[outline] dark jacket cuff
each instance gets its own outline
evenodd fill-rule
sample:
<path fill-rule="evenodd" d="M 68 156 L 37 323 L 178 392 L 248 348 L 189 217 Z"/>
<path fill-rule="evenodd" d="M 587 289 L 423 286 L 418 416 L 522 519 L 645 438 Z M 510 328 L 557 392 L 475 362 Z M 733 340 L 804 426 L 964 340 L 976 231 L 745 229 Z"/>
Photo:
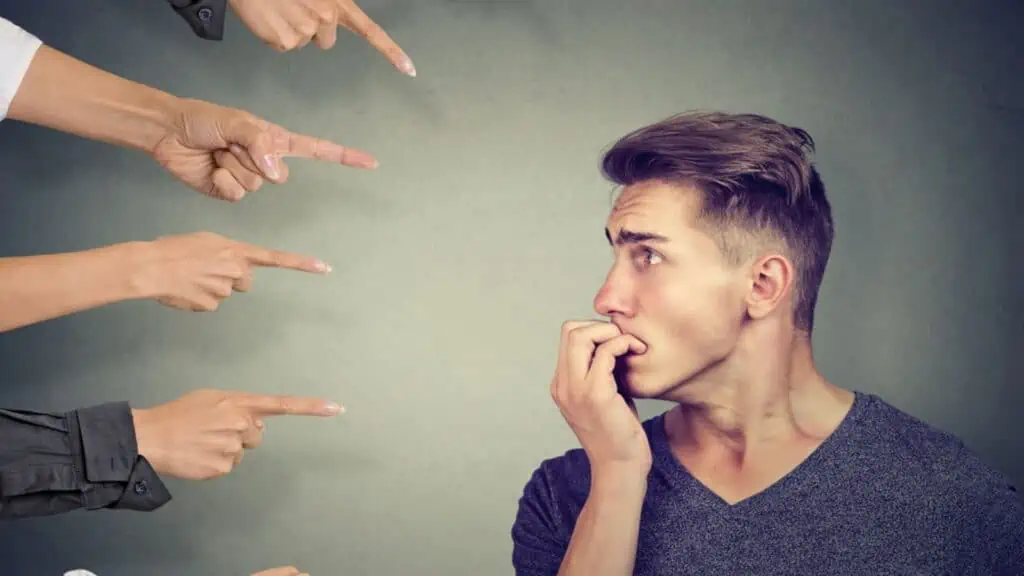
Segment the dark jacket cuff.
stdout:
<path fill-rule="evenodd" d="M 144 457 L 139 456 L 134 469 L 121 496 L 110 508 L 140 511 L 150 511 L 155 510 L 171 500 L 171 495 L 149 463 Z"/>
<path fill-rule="evenodd" d="M 169 0 L 172 7 L 188 24 L 192 29 L 195 35 L 203 39 L 217 41 L 222 40 L 224 31 L 227 6 L 227 0 Z"/>
<path fill-rule="evenodd" d="M 85 480 L 91 483 L 114 482 L 126 482 L 130 476 L 138 455 L 134 424 L 130 408 L 127 402 L 116 402 L 75 410 L 82 448 L 82 456 Z"/>
<path fill-rule="evenodd" d="M 76 465 L 83 476 L 85 507 L 91 509 L 103 508 L 128 509 L 142 511 L 151 511 L 167 503 L 171 498 L 169 492 L 147 460 L 138 454 L 134 423 L 128 402 L 115 402 L 73 411 L 69 420 L 70 435 L 73 445 L 80 442 L 80 449 L 72 452 L 80 455 L 76 460 Z"/>

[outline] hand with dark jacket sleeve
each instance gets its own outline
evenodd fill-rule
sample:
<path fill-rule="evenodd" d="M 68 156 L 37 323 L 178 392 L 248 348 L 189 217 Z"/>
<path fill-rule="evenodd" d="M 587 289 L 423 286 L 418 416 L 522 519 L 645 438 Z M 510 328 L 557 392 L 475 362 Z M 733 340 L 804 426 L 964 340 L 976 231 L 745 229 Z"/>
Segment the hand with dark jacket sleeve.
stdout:
<path fill-rule="evenodd" d="M 157 510 L 172 498 L 158 475 L 194 480 L 212 479 L 230 473 L 241 461 L 245 451 L 261 445 L 265 418 L 284 415 L 335 416 L 343 410 L 338 404 L 315 398 L 256 394 L 234 391 L 196 390 L 172 401 L 146 409 L 131 409 L 127 402 L 109 403 L 59 414 L 0 408 L 0 518 L 9 519 L 54 515 L 81 509 Z"/>
<path fill-rule="evenodd" d="M 168 0 L 172 7 L 188 24 L 196 36 L 203 39 L 218 41 L 224 38 L 226 8 L 231 8 L 243 23 L 256 37 L 280 52 L 303 48 L 312 41 L 322 49 L 330 49 L 336 43 L 338 27 L 342 27 L 363 38 L 390 62 L 397 70 L 411 77 L 416 77 L 416 70 L 411 60 L 395 41 L 352 0 Z"/>

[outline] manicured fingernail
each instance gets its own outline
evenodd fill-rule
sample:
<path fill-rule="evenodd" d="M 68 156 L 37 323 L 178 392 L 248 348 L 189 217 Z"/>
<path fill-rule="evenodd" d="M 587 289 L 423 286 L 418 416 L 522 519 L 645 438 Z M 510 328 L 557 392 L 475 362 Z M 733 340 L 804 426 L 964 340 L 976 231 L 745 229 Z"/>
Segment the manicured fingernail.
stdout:
<path fill-rule="evenodd" d="M 275 179 L 279 178 L 279 173 L 276 159 L 273 155 L 267 154 L 262 159 L 263 163 L 263 167 L 268 177 Z"/>
<path fill-rule="evenodd" d="M 314 264 L 314 268 L 319 272 L 325 274 L 331 272 L 333 268 L 328 264 L 322 261 L 317 260 Z"/>
<path fill-rule="evenodd" d="M 413 63 L 409 57 L 406 54 L 401 60 L 398 67 L 400 71 L 411 77 L 416 77 L 417 73 L 416 69 Z"/>
<path fill-rule="evenodd" d="M 261 420 L 257 420 L 255 423 L 256 427 L 261 430 L 263 430 L 265 426 L 264 422 Z"/>
<path fill-rule="evenodd" d="M 344 408 L 336 403 L 332 402 L 325 405 L 325 412 L 329 415 L 336 415 L 344 411 Z"/>

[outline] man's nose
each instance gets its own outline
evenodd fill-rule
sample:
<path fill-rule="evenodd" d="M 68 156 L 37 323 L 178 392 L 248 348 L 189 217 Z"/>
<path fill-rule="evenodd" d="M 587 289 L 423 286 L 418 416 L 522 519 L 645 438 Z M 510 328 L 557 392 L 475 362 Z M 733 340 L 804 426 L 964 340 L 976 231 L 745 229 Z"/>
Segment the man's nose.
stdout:
<path fill-rule="evenodd" d="M 610 317 L 617 315 L 623 315 L 628 317 L 632 315 L 632 289 L 631 282 L 622 274 L 613 269 L 609 273 L 594 299 L 594 308 L 597 313 L 603 316 Z"/>

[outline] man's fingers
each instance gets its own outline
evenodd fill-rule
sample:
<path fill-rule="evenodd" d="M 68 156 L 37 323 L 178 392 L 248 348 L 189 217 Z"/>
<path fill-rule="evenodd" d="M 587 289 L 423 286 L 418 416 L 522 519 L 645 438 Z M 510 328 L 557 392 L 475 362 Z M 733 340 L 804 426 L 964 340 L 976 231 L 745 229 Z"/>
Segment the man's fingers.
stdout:
<path fill-rule="evenodd" d="M 240 393 L 237 398 L 237 402 L 240 407 L 250 410 L 256 418 L 260 416 L 289 415 L 328 416 L 334 416 L 344 411 L 341 406 L 333 402 L 318 398 L 281 395 L 269 395 Z"/>
<path fill-rule="evenodd" d="M 559 348 L 556 372 L 567 376 L 569 373 L 568 353 L 569 343 L 569 334 L 578 328 L 591 325 L 597 324 L 597 321 L 589 321 L 569 320 L 562 324 L 559 344 Z M 557 384 L 560 379 L 556 379 L 554 384 Z"/>
<path fill-rule="evenodd" d="M 417 72 L 411 59 L 383 29 L 371 19 L 351 0 L 343 0 L 342 5 L 342 13 L 339 19 L 339 24 L 345 27 L 354 33 L 362 37 L 372 46 L 388 59 L 399 71 L 411 77 L 415 77 Z"/>
<path fill-rule="evenodd" d="M 615 367 L 616 359 L 628 352 L 641 353 L 645 350 L 644 344 L 634 337 L 630 335 L 623 334 L 612 338 L 597 347 L 593 357 L 588 375 L 594 374 L 611 375 Z"/>
<path fill-rule="evenodd" d="M 249 245 L 241 244 L 241 251 L 246 260 L 252 265 L 290 269 L 323 274 L 331 271 L 331 267 L 320 260 L 311 257 L 288 252 L 267 249 Z"/>
<path fill-rule="evenodd" d="M 605 322 L 599 322 L 594 324 L 581 327 L 571 330 L 566 337 L 566 347 L 565 351 L 567 374 L 571 381 L 582 381 L 590 371 L 591 364 L 596 348 L 600 345 L 620 335 L 621 331 L 613 324 Z"/>

